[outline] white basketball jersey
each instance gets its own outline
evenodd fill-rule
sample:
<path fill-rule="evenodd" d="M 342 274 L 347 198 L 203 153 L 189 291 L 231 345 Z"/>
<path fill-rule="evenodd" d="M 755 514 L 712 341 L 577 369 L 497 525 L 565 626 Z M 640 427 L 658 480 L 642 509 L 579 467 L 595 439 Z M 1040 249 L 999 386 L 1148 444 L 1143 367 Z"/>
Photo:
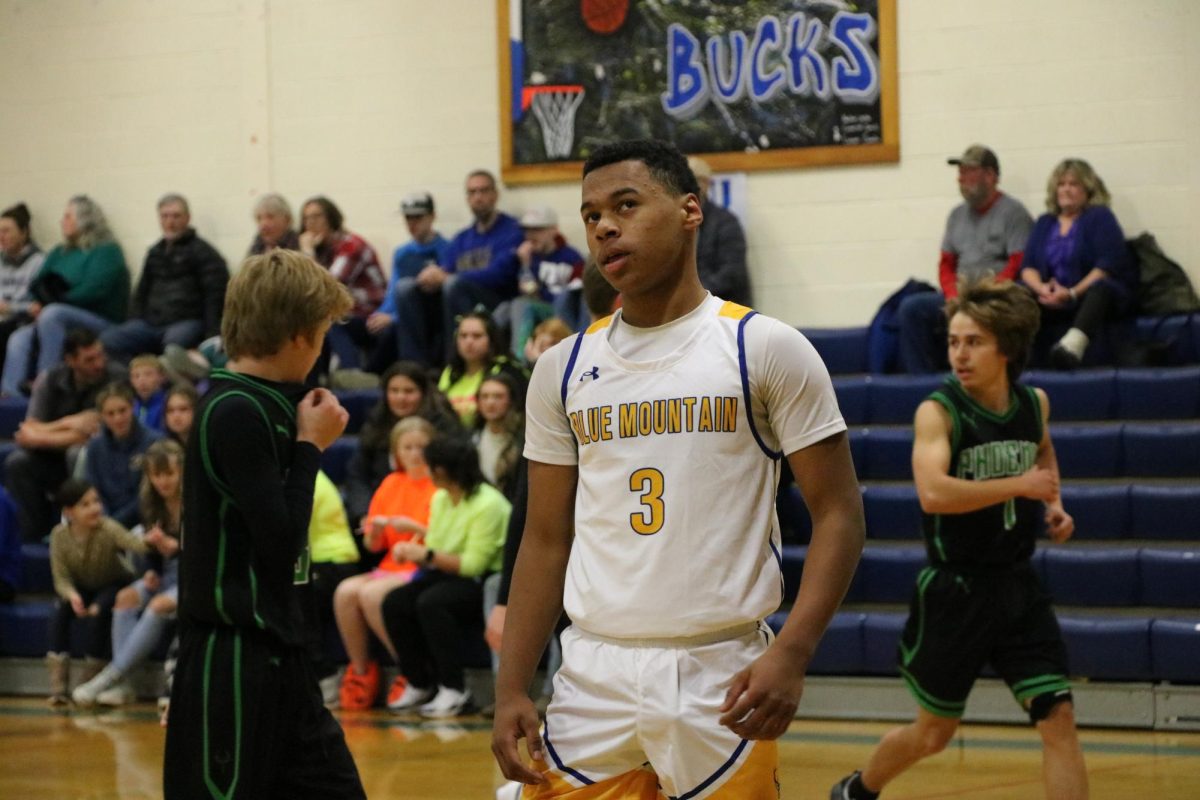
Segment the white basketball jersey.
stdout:
<path fill-rule="evenodd" d="M 531 391 L 527 457 L 538 462 L 578 464 L 575 535 L 567 571 L 564 605 L 573 622 L 587 632 L 618 639 L 691 637 L 744 625 L 776 611 L 782 599 L 780 536 L 774 505 L 781 456 L 845 429 L 823 364 L 800 333 L 742 307 L 710 296 L 696 312 L 704 316 L 683 342 L 661 358 L 636 363 L 614 351 L 609 335 L 614 316 L 600 321 L 576 338 L 568 339 L 539 359 Z M 788 339 L 782 352 L 799 354 L 779 377 L 764 376 L 745 353 L 748 339 L 767 347 L 771 333 Z M 557 372 L 557 409 L 546 391 L 551 367 Z"/>

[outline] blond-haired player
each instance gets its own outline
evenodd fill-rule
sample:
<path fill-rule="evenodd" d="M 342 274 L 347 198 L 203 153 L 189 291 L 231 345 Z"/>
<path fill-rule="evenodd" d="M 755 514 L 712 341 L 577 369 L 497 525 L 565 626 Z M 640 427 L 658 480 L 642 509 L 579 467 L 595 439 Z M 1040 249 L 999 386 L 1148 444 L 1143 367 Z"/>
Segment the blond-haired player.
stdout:
<path fill-rule="evenodd" d="M 295 583 L 306 583 L 309 575 L 308 530 L 321 452 L 341 435 L 349 415 L 326 389 L 307 390 L 302 383 L 319 355 L 329 326 L 349 310 L 353 301 L 343 285 L 307 257 L 293 251 L 276 250 L 247 259 L 228 286 L 221 332 L 230 359 L 225 369 L 215 369 L 190 434 L 185 465 L 179 606 L 180 649 L 172 688 L 164 765 L 165 798 L 361 798 L 366 797 L 339 725 L 325 707 L 306 649 L 306 628 Z"/>
<path fill-rule="evenodd" d="M 591 255 L 623 299 L 623 309 L 543 354 L 534 370 L 528 402 L 529 512 L 511 591 L 500 662 L 493 748 L 506 777 L 526 783 L 526 798 L 777 798 L 776 739 L 788 728 L 801 695 L 807 664 L 853 573 L 864 539 L 862 509 L 845 433 L 827 372 L 810 344 L 793 328 L 707 294 L 696 277 L 696 231 L 702 220 L 695 179 L 680 152 L 662 142 L 634 141 L 600 147 L 584 167 L 582 214 Z M 813 517 L 813 537 L 795 607 L 777 640 L 761 622 L 781 602 L 780 541 L 773 505 L 780 459 L 787 456 Z M 574 623 L 562 636 L 563 661 L 543 730 L 527 691 L 546 641 L 563 606 Z M 519 756 L 519 739 L 526 738 L 532 767 Z"/>

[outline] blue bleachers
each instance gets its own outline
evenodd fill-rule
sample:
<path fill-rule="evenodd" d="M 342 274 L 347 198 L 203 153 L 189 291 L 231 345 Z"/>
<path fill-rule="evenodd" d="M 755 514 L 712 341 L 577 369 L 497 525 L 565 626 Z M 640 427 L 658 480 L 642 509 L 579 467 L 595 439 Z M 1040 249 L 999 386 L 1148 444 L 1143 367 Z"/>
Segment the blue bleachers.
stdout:
<path fill-rule="evenodd" d="M 869 412 L 869 397 L 871 377 L 866 376 L 859 376 L 847 377 L 838 376 L 831 379 L 841 413 L 847 425 L 861 425 L 866 424 L 870 421 Z"/>
<path fill-rule="evenodd" d="M 917 405 L 944 382 L 944 375 L 875 375 L 870 377 L 868 400 L 868 424 L 911 424 Z"/>
<path fill-rule="evenodd" d="M 1126 484 L 1112 486 L 1078 485 L 1067 484 L 1062 486 L 1061 493 L 1064 506 L 1074 519 L 1076 527 L 1074 538 L 1084 540 L 1114 540 L 1128 537 L 1130 529 L 1130 487 Z"/>
<path fill-rule="evenodd" d="M 1061 474 L 1064 479 L 1079 478 L 1101 478 L 1121 475 L 1121 429 L 1119 425 L 1105 426 L 1086 426 L 1070 425 L 1058 426 L 1051 424 L 1051 434 Z"/>
<path fill-rule="evenodd" d="M 921 511 L 915 488 L 909 484 L 902 486 L 868 486 L 863 488 L 863 501 L 867 535 L 873 539 L 891 539 L 912 540 L 921 538 Z"/>
<path fill-rule="evenodd" d="M 1136 606 L 1139 602 L 1139 579 L 1138 550 L 1134 548 L 1098 548 L 1068 547 L 1044 547 L 1041 564 L 1046 586 L 1056 604 L 1082 606 Z"/>
<path fill-rule="evenodd" d="M 1200 424 L 1194 423 L 1169 424 L 1159 423 L 1124 423 L 1122 434 L 1122 443 L 1124 459 L 1124 475 L 1132 477 L 1200 477 Z"/>
<path fill-rule="evenodd" d="M 910 545 L 893 547 L 872 546 L 865 549 L 848 594 L 848 600 L 852 602 L 881 603 L 907 603 L 915 585 L 917 575 L 926 564 L 926 555 L 923 545 Z"/>
<path fill-rule="evenodd" d="M 369 412 L 378 403 L 382 392 L 378 389 L 362 389 L 360 390 L 340 390 L 335 393 L 340 403 L 349 412 L 349 419 L 345 433 L 349 435 L 358 434 Z"/>
<path fill-rule="evenodd" d="M 1150 680 L 1153 676 L 1150 652 L 1150 618 L 1109 618 L 1060 615 L 1059 622 L 1068 650 L 1071 674 L 1106 680 Z"/>
<path fill-rule="evenodd" d="M 1200 367 L 1166 369 L 1133 369 L 1119 370 L 1116 385 L 1116 405 L 1113 413 L 1117 418 L 1134 420 L 1157 419 L 1182 419 L 1200 417 Z"/>
<path fill-rule="evenodd" d="M 850 327 L 848 328 L 813 329 L 800 329 L 813 345 L 831 373 L 838 374 L 866 372 L 866 357 L 867 327 Z"/>
<path fill-rule="evenodd" d="M 1062 421 L 1089 420 L 1105 420 L 1111 418 L 1116 402 L 1116 371 L 1111 369 L 1098 369 L 1073 373 L 1041 371 L 1031 371 L 1022 378 L 1025 383 L 1044 389 L 1049 400 L 1052 419 Z"/>
<path fill-rule="evenodd" d="M 321 468 L 335 484 L 340 485 L 344 482 L 348 463 L 357 448 L 357 437 L 342 437 L 322 453 L 321 460 Z"/>
<path fill-rule="evenodd" d="M 1200 635 L 1200 620 L 1155 619 L 1151 624 L 1151 649 L 1153 673 L 1156 679 L 1186 683 L 1200 683 Z"/>
<path fill-rule="evenodd" d="M 24 420 L 27 412 L 28 400 L 23 397 L 5 397 L 0 399 L 0 439 L 11 439 L 18 427 L 20 422 Z"/>
<path fill-rule="evenodd" d="M 1142 548 L 1138 559 L 1141 581 L 1140 605 L 1200 608 L 1200 550 L 1174 550 L 1155 548 Z"/>
<path fill-rule="evenodd" d="M 1137 538 L 1161 539 L 1200 540 L 1200 486 L 1157 486 L 1135 485 L 1130 488 L 1130 536 Z"/>

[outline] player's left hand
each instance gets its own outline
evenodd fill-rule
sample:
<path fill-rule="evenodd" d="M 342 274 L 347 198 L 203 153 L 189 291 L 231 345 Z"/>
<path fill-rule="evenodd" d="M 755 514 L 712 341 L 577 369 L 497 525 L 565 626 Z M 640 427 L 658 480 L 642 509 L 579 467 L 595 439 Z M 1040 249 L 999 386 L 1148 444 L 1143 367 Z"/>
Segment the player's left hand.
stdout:
<path fill-rule="evenodd" d="M 773 645 L 749 666 L 736 674 L 719 711 L 723 713 L 718 722 L 743 738 L 753 740 L 774 740 L 784 733 L 793 720 L 804 688 L 804 675 L 782 648 Z"/>
<path fill-rule="evenodd" d="M 1051 540 L 1057 543 L 1062 543 L 1069 539 L 1072 535 L 1075 527 L 1073 518 L 1061 507 L 1048 506 L 1046 509 L 1045 518 L 1047 533 Z"/>

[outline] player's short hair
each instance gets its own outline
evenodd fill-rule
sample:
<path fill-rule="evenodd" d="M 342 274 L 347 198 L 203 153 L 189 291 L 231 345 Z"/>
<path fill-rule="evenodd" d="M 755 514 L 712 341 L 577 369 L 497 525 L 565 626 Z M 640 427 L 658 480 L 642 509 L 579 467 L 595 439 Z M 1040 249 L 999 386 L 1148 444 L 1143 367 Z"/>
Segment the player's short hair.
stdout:
<path fill-rule="evenodd" d="M 135 397 L 134 392 L 130 386 L 122 382 L 115 381 L 106 385 L 97 393 L 96 400 L 96 409 L 102 410 L 106 402 L 114 397 L 124 399 L 131 407 L 134 403 Z"/>
<path fill-rule="evenodd" d="M 1033 341 L 1040 324 L 1040 310 L 1031 293 L 1024 286 L 1011 281 L 1000 281 L 990 277 L 960 286 L 958 296 L 948 300 L 945 307 L 946 320 L 951 320 L 957 313 L 962 313 L 996 336 L 999 351 L 1008 358 L 1007 370 L 1010 381 L 1016 381 L 1027 364 Z"/>
<path fill-rule="evenodd" d="M 279 352 L 286 342 L 299 335 L 313 337 L 324 320 L 339 320 L 353 307 L 353 300 L 347 289 L 327 270 L 299 252 L 276 249 L 266 253 L 247 258 L 229 283 L 225 300 L 221 332 L 224 348 L 230 359 L 271 356 Z"/>
<path fill-rule="evenodd" d="M 146 353 L 134 357 L 129 363 L 129 369 L 132 374 L 133 369 L 141 367 L 150 367 L 155 369 L 165 376 L 165 371 L 163 368 L 158 356 Z"/>
<path fill-rule="evenodd" d="M 590 172 L 605 166 L 630 160 L 639 161 L 646 165 L 652 177 L 672 194 L 677 196 L 689 193 L 699 196 L 700 192 L 698 183 L 684 155 L 672 144 L 657 140 L 644 139 L 620 141 L 601 146 L 584 163 L 582 175 L 587 176 Z"/>
<path fill-rule="evenodd" d="M 394 452 L 401 438 L 407 434 L 415 432 L 423 433 L 431 442 L 436 434 L 436 428 L 427 420 L 415 414 L 402 419 L 393 426 L 389 434 L 389 452 Z"/>

